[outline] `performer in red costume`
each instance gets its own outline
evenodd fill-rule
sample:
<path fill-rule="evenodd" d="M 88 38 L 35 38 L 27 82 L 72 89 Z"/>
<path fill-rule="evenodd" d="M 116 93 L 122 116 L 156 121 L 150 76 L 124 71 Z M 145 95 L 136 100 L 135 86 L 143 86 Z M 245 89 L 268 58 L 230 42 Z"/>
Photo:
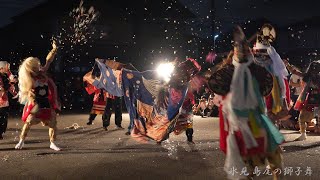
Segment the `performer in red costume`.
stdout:
<path fill-rule="evenodd" d="M 3 135 L 6 131 L 7 127 L 9 112 L 9 104 L 8 93 L 11 93 L 13 97 L 17 95 L 17 91 L 15 89 L 14 85 L 16 82 L 16 80 L 10 71 L 10 65 L 8 62 L 4 61 L 0 61 L 0 140 L 3 139 Z"/>
<path fill-rule="evenodd" d="M 52 44 L 52 49 L 47 56 L 46 61 L 46 65 L 43 67 L 41 67 L 40 60 L 35 57 L 29 57 L 24 60 L 19 69 L 19 88 L 20 102 L 26 105 L 25 106 L 23 112 L 22 119 L 25 123 L 22 130 L 19 143 L 15 147 L 15 149 L 22 149 L 24 145 L 25 139 L 32 125 L 35 125 L 41 122 L 44 125 L 49 127 L 50 148 L 58 152 L 60 149 L 55 143 L 57 126 L 56 115 L 56 111 L 60 111 L 60 105 L 57 98 L 57 92 L 56 87 L 53 81 L 46 74 L 50 64 L 52 62 L 57 51 L 57 47 L 54 41 Z"/>
<path fill-rule="evenodd" d="M 310 64 L 305 74 L 303 75 L 302 84 L 303 89 L 300 94 L 294 108 L 299 111 L 300 111 L 299 120 L 298 118 L 299 122 L 300 131 L 301 135 L 297 138 L 296 137 L 296 141 L 300 141 L 308 139 L 307 138 L 306 131 L 307 125 L 306 123 L 311 121 L 315 116 L 316 114 L 319 115 L 320 99 L 320 85 L 319 81 L 320 75 L 319 76 L 320 68 L 320 61 L 315 61 Z M 318 131 L 319 127 L 318 123 L 315 131 Z"/>
<path fill-rule="evenodd" d="M 105 109 L 107 101 L 108 98 L 112 98 L 114 97 L 110 97 L 109 93 L 106 91 L 102 89 L 99 89 L 94 86 L 89 82 L 90 80 L 89 76 L 91 76 L 92 72 L 88 72 L 84 77 L 83 80 L 85 84 L 85 88 L 86 90 L 89 95 L 94 94 L 93 101 L 93 105 L 90 113 L 89 118 L 87 125 L 92 125 L 92 123 L 95 119 L 97 115 L 102 114 L 104 114 Z"/>

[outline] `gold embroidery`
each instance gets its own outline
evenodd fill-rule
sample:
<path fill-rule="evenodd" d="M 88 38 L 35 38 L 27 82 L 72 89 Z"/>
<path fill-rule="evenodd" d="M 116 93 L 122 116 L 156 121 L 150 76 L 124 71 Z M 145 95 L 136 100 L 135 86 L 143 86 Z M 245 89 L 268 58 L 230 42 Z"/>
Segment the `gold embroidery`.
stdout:
<path fill-rule="evenodd" d="M 127 73 L 127 78 L 129 79 L 131 79 L 135 76 L 131 73 Z"/>

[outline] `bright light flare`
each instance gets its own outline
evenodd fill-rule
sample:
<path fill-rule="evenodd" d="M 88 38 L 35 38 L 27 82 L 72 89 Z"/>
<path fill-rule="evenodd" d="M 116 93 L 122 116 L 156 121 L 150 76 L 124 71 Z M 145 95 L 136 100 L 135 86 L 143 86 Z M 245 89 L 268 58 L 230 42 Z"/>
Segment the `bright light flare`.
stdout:
<path fill-rule="evenodd" d="M 174 66 L 173 63 L 161 63 L 157 68 L 156 70 L 159 76 L 165 80 L 163 81 L 169 82 L 172 74 L 174 70 Z"/>

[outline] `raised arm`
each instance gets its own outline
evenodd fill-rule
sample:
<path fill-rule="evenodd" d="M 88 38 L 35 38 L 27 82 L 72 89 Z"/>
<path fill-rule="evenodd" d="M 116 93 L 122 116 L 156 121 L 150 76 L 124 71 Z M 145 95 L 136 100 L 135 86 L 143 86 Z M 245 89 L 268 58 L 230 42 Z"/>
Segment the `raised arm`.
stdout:
<path fill-rule="evenodd" d="M 300 71 L 294 66 L 289 63 L 288 60 L 284 59 L 283 60 L 286 67 L 290 72 L 291 73 L 301 77 L 303 76 L 303 73 Z"/>
<path fill-rule="evenodd" d="M 52 49 L 48 54 L 46 58 L 46 63 L 44 67 L 43 66 L 42 71 L 46 72 L 49 68 L 50 66 L 50 65 L 54 59 L 55 56 L 57 52 L 58 47 L 57 46 L 55 41 L 53 41 L 52 44 Z"/>

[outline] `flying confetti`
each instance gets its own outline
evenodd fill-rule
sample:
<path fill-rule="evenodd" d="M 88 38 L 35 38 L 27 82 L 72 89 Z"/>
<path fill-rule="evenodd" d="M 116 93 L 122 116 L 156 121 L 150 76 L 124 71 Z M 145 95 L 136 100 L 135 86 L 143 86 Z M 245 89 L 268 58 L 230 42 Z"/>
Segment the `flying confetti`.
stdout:
<path fill-rule="evenodd" d="M 215 52 L 209 52 L 207 56 L 206 57 L 206 62 L 211 63 L 209 64 L 213 64 L 214 61 L 216 57 L 217 56 Z"/>
<path fill-rule="evenodd" d="M 94 22 L 98 21 L 97 20 L 99 15 L 99 12 L 95 10 L 96 9 L 92 6 L 87 10 L 84 6 L 82 1 L 81 1 L 78 7 L 74 8 L 73 10 L 69 12 L 69 17 L 73 18 L 72 19 L 71 22 L 73 23 L 69 24 L 65 21 L 63 22 L 64 26 L 63 28 L 62 26 L 60 33 L 55 37 L 62 46 L 70 43 L 74 45 L 82 45 L 87 44 L 87 43 L 90 38 L 91 40 L 94 35 L 98 36 L 102 39 L 106 34 L 103 32 L 97 32 L 96 27 L 95 29 Z M 65 27 L 65 25 L 67 26 L 69 27 Z"/>

